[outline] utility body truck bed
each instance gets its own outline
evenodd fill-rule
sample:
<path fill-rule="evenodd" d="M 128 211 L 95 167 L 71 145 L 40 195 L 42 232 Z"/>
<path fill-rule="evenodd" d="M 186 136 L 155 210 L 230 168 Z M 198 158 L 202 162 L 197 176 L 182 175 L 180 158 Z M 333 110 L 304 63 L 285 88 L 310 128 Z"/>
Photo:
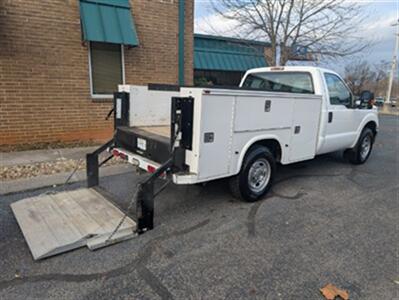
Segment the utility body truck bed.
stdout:
<path fill-rule="evenodd" d="M 317 95 L 278 93 L 257 90 L 210 88 L 180 88 L 179 96 L 170 96 L 176 92 L 157 90 L 147 90 L 147 94 L 138 86 L 120 86 L 121 95 L 129 98 L 129 113 L 119 113 L 119 115 L 133 116 L 132 111 L 137 103 L 144 103 L 148 107 L 157 105 L 161 101 L 168 102 L 170 106 L 172 101 L 181 101 L 178 99 L 191 99 L 190 107 L 185 109 L 191 111 L 191 115 L 181 124 L 184 134 L 174 136 L 173 130 L 177 124 L 171 124 L 173 116 L 182 113 L 170 110 L 158 111 L 158 120 L 153 114 L 151 126 L 144 122 L 140 123 L 132 119 L 122 121 L 126 126 L 116 126 L 116 150 L 128 156 L 133 154 L 137 165 L 141 167 L 148 164 L 141 164 L 141 158 L 152 160 L 155 166 L 164 162 L 172 155 L 171 149 L 172 139 L 183 141 L 183 145 L 177 146 L 185 151 L 179 154 L 184 162 L 184 168 L 175 173 L 173 177 L 174 182 L 178 184 L 192 184 L 212 180 L 237 174 L 247 149 L 256 141 L 271 138 L 279 140 L 282 146 L 296 151 L 282 151 L 280 161 L 284 164 L 312 158 L 316 155 L 317 138 L 322 102 L 322 97 Z M 146 101 L 134 98 L 134 94 L 144 97 Z M 165 120 L 169 120 L 169 125 L 162 124 Z M 136 89 L 142 90 L 139 94 Z M 150 98 L 155 94 L 156 98 Z M 155 107 L 150 110 L 155 111 Z"/>
<path fill-rule="evenodd" d="M 145 126 L 139 127 L 141 126 L 136 127 L 138 130 L 143 131 L 149 134 L 158 135 L 156 136 L 164 137 L 168 139 L 170 138 L 170 130 L 171 130 L 170 126 L 164 125 L 166 126 Z"/>

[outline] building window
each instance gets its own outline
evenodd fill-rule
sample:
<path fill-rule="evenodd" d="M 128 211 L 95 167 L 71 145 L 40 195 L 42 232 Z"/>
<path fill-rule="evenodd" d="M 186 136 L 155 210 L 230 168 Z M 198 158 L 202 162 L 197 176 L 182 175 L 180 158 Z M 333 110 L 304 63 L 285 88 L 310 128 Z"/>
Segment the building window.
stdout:
<path fill-rule="evenodd" d="M 194 86 L 223 86 L 238 87 L 245 72 L 237 71 L 225 71 L 203 70 L 194 70 Z"/>
<path fill-rule="evenodd" d="M 90 65 L 91 93 L 93 98 L 107 98 L 112 97 L 113 93 L 117 91 L 118 85 L 124 83 L 124 69 L 123 46 L 118 44 L 91 42 L 90 44 L 89 59 Z"/>

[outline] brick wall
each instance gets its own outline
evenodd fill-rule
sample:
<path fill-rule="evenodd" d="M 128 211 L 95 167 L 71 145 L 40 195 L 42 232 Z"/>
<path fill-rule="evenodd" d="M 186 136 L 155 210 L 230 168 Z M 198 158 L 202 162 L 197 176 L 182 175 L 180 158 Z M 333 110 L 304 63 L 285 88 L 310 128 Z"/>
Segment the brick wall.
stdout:
<path fill-rule="evenodd" d="M 3 0 L 0 4 L 0 147 L 6 145 L 24 144 L 61 141 L 65 142 L 93 140 L 98 141 L 108 139 L 112 134 L 112 122 L 104 119 L 112 104 L 111 100 L 93 100 L 90 95 L 88 56 L 88 47 L 81 40 L 81 33 L 78 0 L 45 0 L 37 1 L 15 0 Z M 125 48 L 125 71 L 127 84 L 144 84 L 151 82 L 176 84 L 178 80 L 178 1 L 146 0 L 130 0 L 140 44 L 137 48 Z M 186 0 L 186 59 L 185 70 L 186 82 L 191 85 L 193 76 L 193 0 Z"/>

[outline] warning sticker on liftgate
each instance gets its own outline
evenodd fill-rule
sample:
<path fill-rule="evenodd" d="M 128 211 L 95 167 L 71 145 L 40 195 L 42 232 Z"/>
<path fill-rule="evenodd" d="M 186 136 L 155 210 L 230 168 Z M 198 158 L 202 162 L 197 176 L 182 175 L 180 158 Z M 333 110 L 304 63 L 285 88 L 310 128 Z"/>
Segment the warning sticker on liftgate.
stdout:
<path fill-rule="evenodd" d="M 137 148 L 142 150 L 145 151 L 146 149 L 146 140 L 141 138 L 137 138 Z"/>
<path fill-rule="evenodd" d="M 122 117 L 122 99 L 118 98 L 116 100 L 116 119 L 121 119 Z"/>

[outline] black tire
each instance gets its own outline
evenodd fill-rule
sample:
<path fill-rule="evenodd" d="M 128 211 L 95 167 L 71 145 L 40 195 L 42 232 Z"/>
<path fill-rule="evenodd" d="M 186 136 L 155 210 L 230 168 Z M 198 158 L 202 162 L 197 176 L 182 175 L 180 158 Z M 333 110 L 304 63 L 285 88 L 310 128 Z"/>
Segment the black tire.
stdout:
<path fill-rule="evenodd" d="M 373 131 L 369 128 L 364 128 L 355 147 L 347 150 L 345 151 L 345 155 L 348 159 L 350 163 L 357 165 L 363 164 L 366 162 L 370 155 L 373 147 L 374 139 L 374 135 Z M 368 142 L 366 141 L 369 141 L 369 147 L 366 154 L 365 146 Z"/>
<path fill-rule="evenodd" d="M 264 196 L 269 190 L 273 181 L 276 168 L 276 161 L 269 149 L 263 146 L 254 146 L 246 156 L 244 159 L 241 170 L 239 174 L 230 178 L 229 182 L 230 190 L 233 196 L 248 202 L 253 202 L 258 200 Z M 250 184 L 249 174 L 256 172 L 256 167 L 262 171 L 269 170 L 264 176 L 266 183 L 262 180 L 259 181 L 263 182 L 257 186 L 252 179 Z"/>

